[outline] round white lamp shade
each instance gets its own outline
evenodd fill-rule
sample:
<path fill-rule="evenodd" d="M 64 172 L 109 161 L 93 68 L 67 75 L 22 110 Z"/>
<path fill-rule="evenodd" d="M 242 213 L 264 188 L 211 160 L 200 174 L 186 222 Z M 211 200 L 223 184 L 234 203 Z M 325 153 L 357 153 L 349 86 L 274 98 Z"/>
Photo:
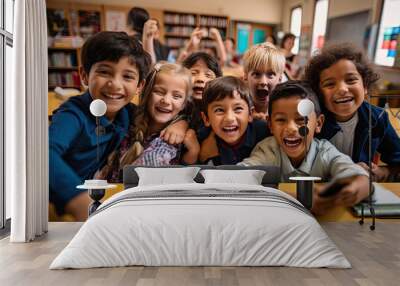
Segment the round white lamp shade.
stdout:
<path fill-rule="evenodd" d="M 301 116 L 309 116 L 314 110 L 314 105 L 312 101 L 308 99 L 302 99 L 298 104 L 297 108 L 298 112 Z"/>
<path fill-rule="evenodd" d="M 116 188 L 116 185 L 112 184 L 108 184 L 107 180 L 99 180 L 93 179 L 91 180 L 85 180 L 83 185 L 80 185 L 76 187 L 79 189 L 107 189 Z"/>
<path fill-rule="evenodd" d="M 97 117 L 101 117 L 102 116 L 106 113 L 107 109 L 107 105 L 106 104 L 103 100 L 99 99 L 94 99 L 90 105 L 90 110 L 91 114 Z"/>
<path fill-rule="evenodd" d="M 317 181 L 321 180 L 321 177 L 317 177 L 305 176 L 292 176 L 294 177 L 289 177 L 289 180 L 296 181 Z"/>

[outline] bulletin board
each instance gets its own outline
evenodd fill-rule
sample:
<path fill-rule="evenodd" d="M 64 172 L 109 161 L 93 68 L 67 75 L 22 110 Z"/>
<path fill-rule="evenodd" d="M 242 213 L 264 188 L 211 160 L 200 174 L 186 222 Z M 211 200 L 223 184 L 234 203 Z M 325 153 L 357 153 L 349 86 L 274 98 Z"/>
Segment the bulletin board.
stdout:
<path fill-rule="evenodd" d="M 262 43 L 264 42 L 266 38 L 266 34 L 265 30 L 256 28 L 256 29 L 253 30 L 253 44 L 257 44 Z"/>
<path fill-rule="evenodd" d="M 376 45 L 376 50 L 374 62 L 379 65 L 390 66 L 400 65 L 400 61 L 398 51 L 398 46 L 400 46 L 400 19 L 398 11 L 400 11 L 400 0 L 385 0 L 383 4 L 382 12 L 380 22 L 378 34 L 378 39 Z"/>
<path fill-rule="evenodd" d="M 106 10 L 105 13 L 106 27 L 105 27 L 107 31 L 126 31 L 127 29 L 127 24 L 126 26 L 127 20 L 127 14 L 125 11 L 111 10 Z"/>

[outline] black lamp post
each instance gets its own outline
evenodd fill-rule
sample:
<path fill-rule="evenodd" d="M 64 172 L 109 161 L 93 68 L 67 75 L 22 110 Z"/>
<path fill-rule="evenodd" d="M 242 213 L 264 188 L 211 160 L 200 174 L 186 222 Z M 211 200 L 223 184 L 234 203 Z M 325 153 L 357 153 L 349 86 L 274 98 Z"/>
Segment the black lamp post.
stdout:
<path fill-rule="evenodd" d="M 96 210 L 101 204 L 100 200 L 104 197 L 106 189 L 115 188 L 115 185 L 108 184 L 107 180 L 98 180 L 92 179 L 94 180 L 85 180 L 84 184 L 76 187 L 79 189 L 88 189 L 88 194 L 93 201 L 89 207 L 88 212 L 89 216 L 96 211 Z M 100 100 L 101 99 L 97 99 L 92 101 L 90 105 L 90 110 L 91 114 L 95 116 L 96 120 L 96 142 L 97 162 L 98 164 L 100 159 L 99 146 L 99 138 L 104 132 L 104 128 L 99 123 L 99 118 L 105 114 L 107 109 L 107 106 L 104 101 Z"/>
<path fill-rule="evenodd" d="M 321 179 L 320 177 L 302 176 L 296 176 L 294 177 L 290 177 L 289 179 L 296 182 L 296 194 L 297 200 L 301 202 L 309 211 L 312 207 L 313 195 L 313 182 Z M 307 126 L 308 122 L 308 117 L 314 110 L 314 105 L 312 101 L 308 99 L 301 99 L 297 107 L 297 109 L 299 114 L 304 117 L 304 125 L 299 128 L 299 134 L 304 137 L 305 150 L 304 148 L 305 156 L 305 162 L 307 159 L 308 148 L 307 145 L 307 136 L 309 131 Z"/>

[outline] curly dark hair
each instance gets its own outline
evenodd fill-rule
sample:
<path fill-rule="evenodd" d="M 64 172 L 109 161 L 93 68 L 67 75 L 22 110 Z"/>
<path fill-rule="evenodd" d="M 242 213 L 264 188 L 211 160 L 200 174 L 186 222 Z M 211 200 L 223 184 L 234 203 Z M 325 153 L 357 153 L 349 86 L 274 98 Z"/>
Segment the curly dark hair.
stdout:
<path fill-rule="evenodd" d="M 379 79 L 379 75 L 375 72 L 362 52 L 351 44 L 346 43 L 344 44 L 333 45 L 322 49 L 320 53 L 311 58 L 305 70 L 305 80 L 307 80 L 312 88 L 318 95 L 320 99 L 323 99 L 320 89 L 320 75 L 322 71 L 330 67 L 339 61 L 343 59 L 352 61 L 362 78 L 364 86 L 370 94 L 372 90 L 373 84 Z"/>

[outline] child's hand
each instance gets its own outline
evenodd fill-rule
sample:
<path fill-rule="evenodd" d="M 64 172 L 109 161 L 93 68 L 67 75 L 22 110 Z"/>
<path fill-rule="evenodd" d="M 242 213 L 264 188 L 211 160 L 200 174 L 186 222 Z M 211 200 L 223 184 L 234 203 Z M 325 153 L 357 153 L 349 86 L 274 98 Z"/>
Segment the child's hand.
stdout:
<path fill-rule="evenodd" d="M 214 40 L 217 40 L 218 38 L 222 38 L 221 37 L 219 30 L 216 28 L 213 27 L 209 29 L 209 37 Z"/>
<path fill-rule="evenodd" d="M 335 197 L 336 196 L 328 197 L 324 198 L 319 196 L 319 192 L 320 193 L 325 189 L 325 185 L 314 185 L 313 194 L 313 199 L 311 211 L 316 215 L 322 215 L 326 213 L 329 210 L 334 207 Z"/>
<path fill-rule="evenodd" d="M 193 46 L 197 47 L 200 43 L 201 40 L 204 35 L 204 30 L 198 27 L 196 28 L 195 28 L 191 34 L 191 36 L 190 40 Z"/>
<path fill-rule="evenodd" d="M 335 196 L 335 205 L 340 205 L 349 207 L 355 205 L 368 196 L 369 192 L 369 179 L 367 176 L 363 176 L 359 175 L 348 179 L 349 183 L 343 187 L 341 191 Z"/>
<path fill-rule="evenodd" d="M 200 150 L 200 145 L 197 139 L 196 132 L 192 129 L 188 129 L 186 132 L 183 142 L 187 150 L 193 153 L 197 153 L 198 154 Z"/>
<path fill-rule="evenodd" d="M 92 201 L 87 192 L 82 192 L 69 201 L 65 207 L 65 209 L 66 213 L 70 214 L 74 217 L 76 221 L 85 221 L 88 217 L 88 208 Z"/>
<path fill-rule="evenodd" d="M 154 37 L 158 29 L 156 20 L 150 19 L 149 20 L 145 22 L 143 29 L 143 36 L 146 38 L 150 38 Z"/>
<path fill-rule="evenodd" d="M 208 137 L 202 142 L 200 150 L 199 158 L 200 162 L 205 162 L 207 159 L 212 158 L 216 156 L 218 156 L 219 153 L 216 140 L 215 135 L 213 131 L 211 131 Z"/>
<path fill-rule="evenodd" d="M 336 206 L 344 206 L 348 207 L 356 204 L 368 196 L 369 192 L 369 180 L 367 176 L 356 176 L 346 179 L 346 185 L 335 195 L 325 198 L 318 195 L 325 190 L 325 186 L 318 185 L 314 186 L 313 201 L 312 212 L 318 215 L 321 215 L 325 213 L 330 209 Z"/>
<path fill-rule="evenodd" d="M 385 181 L 387 180 L 390 174 L 390 169 L 385 166 L 379 166 L 374 163 L 371 163 L 371 170 L 372 180 L 380 182 Z M 362 162 L 356 163 L 359 165 L 363 168 L 368 172 L 369 172 L 369 167 L 366 163 Z"/>
<path fill-rule="evenodd" d="M 188 129 L 185 136 L 183 143 L 185 146 L 187 150 L 183 157 L 183 161 L 187 164 L 195 164 L 197 161 L 200 150 L 200 145 L 197 139 L 196 132 L 192 129 Z"/>
<path fill-rule="evenodd" d="M 185 138 L 186 132 L 188 128 L 188 123 L 184 120 L 180 120 L 170 125 L 163 130 L 162 130 L 160 134 L 160 138 L 161 138 L 169 144 L 174 145 L 181 144 Z"/>
<path fill-rule="evenodd" d="M 373 180 L 380 181 L 387 181 L 390 175 L 390 169 L 385 166 L 379 166 L 373 163 L 372 164 L 372 168 Z"/>

